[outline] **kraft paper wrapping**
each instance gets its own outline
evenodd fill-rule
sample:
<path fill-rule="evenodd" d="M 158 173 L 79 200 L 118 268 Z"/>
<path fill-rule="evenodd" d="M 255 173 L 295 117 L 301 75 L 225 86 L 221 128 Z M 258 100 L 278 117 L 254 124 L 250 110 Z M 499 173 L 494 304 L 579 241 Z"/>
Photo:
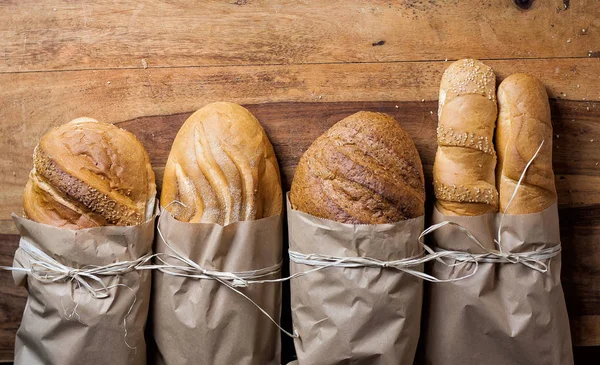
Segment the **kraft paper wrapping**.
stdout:
<path fill-rule="evenodd" d="M 118 276 L 101 276 L 107 286 L 122 284 L 109 290 L 110 295 L 106 298 L 94 298 L 86 291 L 69 280 L 50 283 L 43 283 L 23 272 L 13 272 L 15 284 L 26 286 L 29 293 L 21 324 L 17 332 L 15 348 L 15 365 L 70 365 L 91 364 L 96 365 L 109 364 L 138 365 L 146 364 L 146 347 L 144 333 L 148 312 L 151 284 L 151 274 L 148 270 L 134 271 Z M 38 223 L 12 215 L 22 240 L 29 242 L 63 264 L 77 269 L 90 265 L 104 266 L 119 261 L 133 261 L 149 253 L 152 248 L 154 229 L 154 218 L 139 226 L 109 226 L 78 230 L 63 229 Z M 20 247 L 15 254 L 13 267 L 30 268 L 30 257 Z"/>
<path fill-rule="evenodd" d="M 352 364 L 357 365 L 387 365 L 412 364 L 419 338 L 422 302 L 422 280 L 404 272 L 389 268 L 364 267 L 354 268 L 330 267 L 291 280 L 291 301 L 293 325 L 299 336 L 295 341 L 298 365 Z M 319 218 L 291 209 L 288 201 L 288 214 L 290 250 L 306 254 L 318 254 L 343 257 L 368 257 L 386 261 L 401 259 L 419 255 L 423 250 L 417 240 L 423 228 L 424 218 L 420 217 L 392 224 L 366 225 L 343 224 Z M 291 274 L 308 271 L 314 267 L 302 264 L 297 264 L 292 261 L 289 266 Z"/>
<path fill-rule="evenodd" d="M 211 279 L 198 279 L 171 275 L 155 270 L 153 281 L 152 309 L 153 333 L 157 348 L 156 364 L 175 365 L 179 364 L 242 365 L 271 365 L 280 364 L 280 333 L 277 327 L 249 301 L 223 284 Z M 158 224 L 163 235 L 170 245 L 205 269 L 232 272 L 256 270 L 276 265 L 282 261 L 282 228 L 280 215 L 253 221 L 238 222 L 225 226 L 216 224 L 179 222 L 164 209 Z M 281 283 L 263 283 L 237 289 L 247 295 L 274 319 L 279 322 L 281 308 Z M 157 236 L 156 252 L 171 253 L 161 237 Z M 177 260 L 165 259 L 169 263 L 181 265 Z M 280 278 L 281 272 L 264 279 Z"/>
<path fill-rule="evenodd" d="M 561 258 L 560 252 L 548 262 L 548 272 L 542 273 L 520 264 L 480 263 L 476 275 L 461 281 L 428 285 L 429 300 L 425 307 L 424 357 L 426 364 L 461 365 L 492 365 L 521 364 L 566 365 L 573 364 L 570 330 L 564 297 L 560 281 Z M 501 243 L 504 251 L 517 252 L 537 251 L 560 244 L 558 210 L 555 204 L 541 213 L 522 215 L 506 215 L 502 225 Z M 456 222 L 468 229 L 489 250 L 498 249 L 494 242 L 502 214 L 490 214 L 472 217 L 445 216 L 435 209 L 433 217 L 433 224 L 447 220 Z M 480 253 L 485 252 L 455 227 L 446 226 L 433 233 L 434 245 L 443 249 Z M 462 276 L 473 270 L 474 264 L 470 263 L 465 266 L 448 267 L 438 262 L 432 262 L 431 274 L 443 279 Z"/>

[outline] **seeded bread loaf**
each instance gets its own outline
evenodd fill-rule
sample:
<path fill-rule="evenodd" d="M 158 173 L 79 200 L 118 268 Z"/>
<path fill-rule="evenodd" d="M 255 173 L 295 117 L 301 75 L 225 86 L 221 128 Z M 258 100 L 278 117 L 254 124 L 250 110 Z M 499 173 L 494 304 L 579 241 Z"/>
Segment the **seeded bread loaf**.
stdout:
<path fill-rule="evenodd" d="M 498 100 L 499 112 L 496 136 L 496 146 L 498 153 L 497 182 L 500 199 L 500 211 L 512 214 L 526 214 L 540 212 L 556 202 L 557 197 L 552 166 L 552 129 L 550 109 L 548 98 L 545 88 L 539 80 L 532 76 L 524 74 L 515 74 L 506 78 L 500 85 L 498 89 Z M 517 183 L 523 172 L 526 165 L 538 149 L 543 140 L 542 148 L 528 169 L 507 212 L 507 205 L 513 194 Z"/>
<path fill-rule="evenodd" d="M 290 198 L 292 208 L 320 217 L 344 223 L 359 224 L 375 224 L 395 222 L 423 215 L 425 195 L 422 164 L 413 141 L 393 118 L 382 113 L 358 112 L 338 122 L 312 144 L 300 159 L 291 187 Z"/>
<path fill-rule="evenodd" d="M 165 169 L 160 203 L 177 219 L 186 222 L 216 223 L 224 225 L 238 221 L 253 220 L 280 214 L 282 210 L 282 196 L 279 169 L 272 145 L 258 121 L 249 111 L 237 104 L 225 102 L 216 102 L 208 105 L 197 111 L 188 118 L 179 131 L 173 143 Z"/>
<path fill-rule="evenodd" d="M 111 225 L 139 225 L 151 217 L 153 213 L 156 190 L 154 175 L 147 152 L 134 135 L 111 124 L 99 122 L 90 118 L 79 118 L 53 129 L 42 137 L 34 152 L 34 164 L 24 194 L 24 213 L 29 219 L 45 224 L 72 229 L 77 229 Z"/>
<path fill-rule="evenodd" d="M 493 144 L 494 129 L 497 113 L 495 86 L 495 75 L 492 69 L 479 61 L 470 59 L 455 61 L 445 72 L 440 85 L 437 138 L 438 147 L 433 167 L 434 189 L 437 201 L 436 206 L 441 213 L 448 215 L 472 216 L 498 211 L 498 195 L 495 185 L 494 173 L 496 162 L 496 156 Z"/>

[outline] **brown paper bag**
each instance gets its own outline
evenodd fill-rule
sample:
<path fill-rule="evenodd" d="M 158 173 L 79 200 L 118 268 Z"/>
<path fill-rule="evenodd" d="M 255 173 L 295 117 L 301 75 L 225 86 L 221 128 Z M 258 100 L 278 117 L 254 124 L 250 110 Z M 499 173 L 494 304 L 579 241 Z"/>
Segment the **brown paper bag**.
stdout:
<path fill-rule="evenodd" d="M 108 290 L 108 298 L 94 298 L 75 280 L 62 280 L 55 282 L 42 282 L 24 272 L 14 271 L 13 276 L 17 284 L 26 286 L 29 294 L 21 323 L 16 336 L 15 365 L 33 365 L 128 364 L 141 365 L 146 363 L 146 348 L 144 333 L 148 312 L 150 293 L 150 272 L 133 270 L 121 275 L 100 277 L 107 286 L 119 285 Z M 151 252 L 154 230 L 154 218 L 139 226 L 110 226 L 79 230 L 62 229 L 38 223 L 12 215 L 24 245 L 28 243 L 40 249 L 60 263 L 73 268 L 82 268 L 89 265 L 103 266 L 120 261 L 134 261 Z M 13 267 L 31 268 L 32 257 L 19 247 L 15 254 Z M 88 280 L 96 289 L 99 283 Z"/>
<path fill-rule="evenodd" d="M 294 330 L 300 336 L 294 340 L 299 365 L 358 364 L 371 365 L 386 364 L 384 365 L 412 364 L 419 336 L 422 300 L 422 280 L 407 273 L 391 268 L 367 267 L 330 267 L 291 279 L 291 302 Z M 288 214 L 290 250 L 306 254 L 316 254 L 340 257 L 367 257 L 385 261 L 397 260 L 419 255 L 423 251 L 417 239 L 423 227 L 423 217 L 391 224 L 365 225 L 344 224 L 322 219 L 291 209 L 288 202 Z M 305 272 L 315 268 L 308 265 L 295 263 L 292 259 L 290 263 L 291 274 Z M 422 265 L 414 270 L 422 270 Z"/>
<path fill-rule="evenodd" d="M 247 299 L 216 280 L 194 278 L 172 275 L 156 270 L 154 274 L 152 309 L 153 333 L 157 348 L 156 364 L 174 365 L 179 364 L 224 365 L 271 365 L 280 364 L 280 334 L 277 327 Z M 251 271 L 276 265 L 282 261 L 282 228 L 280 215 L 253 221 L 238 222 L 225 226 L 214 224 L 180 222 L 171 216 L 168 211 L 164 210 L 158 224 L 163 236 L 170 245 L 205 269 L 227 272 Z M 245 294 L 277 321 L 280 317 L 281 305 L 281 283 L 264 283 L 236 289 Z M 156 251 L 163 253 L 172 252 L 158 234 Z M 174 265 L 182 265 L 179 261 L 167 257 L 166 261 Z M 281 277 L 279 272 L 267 278 L 272 279 Z"/>
<path fill-rule="evenodd" d="M 477 272 L 471 277 L 457 282 L 429 284 L 429 299 L 425 306 L 424 358 L 426 364 L 461 365 L 510 365 L 524 364 L 573 365 L 572 349 L 567 311 L 560 281 L 561 258 L 560 253 L 546 262 L 549 271 L 542 273 L 520 263 L 491 263 L 479 262 Z M 515 253 L 535 251 L 560 245 L 558 214 L 556 204 L 540 213 L 523 215 L 506 215 L 502 224 L 501 244 L 504 251 Z M 433 217 L 433 224 L 444 221 L 453 221 L 468 229 L 481 244 L 489 250 L 498 249 L 494 241 L 503 214 L 489 214 L 475 217 L 445 216 L 435 209 Z M 445 226 L 433 233 L 434 246 L 447 250 L 463 251 L 477 254 L 486 252 L 454 227 Z M 466 275 L 474 269 L 475 263 L 450 267 L 434 261 L 431 265 L 431 274 L 444 280 Z"/>

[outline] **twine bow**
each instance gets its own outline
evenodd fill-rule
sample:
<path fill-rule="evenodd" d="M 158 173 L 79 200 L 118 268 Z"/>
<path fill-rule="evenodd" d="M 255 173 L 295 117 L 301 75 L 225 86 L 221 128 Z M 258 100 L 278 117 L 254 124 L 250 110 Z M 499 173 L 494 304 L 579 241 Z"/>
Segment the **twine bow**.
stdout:
<path fill-rule="evenodd" d="M 30 259 L 30 268 L 12 267 L 1 267 L 4 269 L 12 271 L 24 272 L 42 282 L 58 282 L 70 280 L 75 282 L 82 288 L 92 297 L 96 299 L 106 298 L 110 296 L 109 290 L 111 287 L 106 285 L 101 277 L 106 276 L 111 276 L 122 275 L 133 271 L 151 259 L 151 252 L 135 260 L 129 261 L 121 261 L 102 266 L 90 265 L 79 268 L 70 267 L 61 263 L 40 249 L 23 238 L 20 239 L 19 247 Z"/>
<path fill-rule="evenodd" d="M 458 262 L 467 263 L 471 262 L 501 263 L 520 264 L 542 273 L 546 273 L 548 269 L 547 261 L 558 254 L 561 250 L 561 244 L 535 251 L 525 252 L 512 252 L 504 250 L 501 243 L 503 223 L 506 215 L 520 187 L 528 169 L 538 155 L 544 143 L 543 140 L 531 159 L 527 163 L 519 179 L 511 197 L 501 217 L 496 237 L 494 241 L 498 248 L 497 250 L 491 250 L 484 246 L 469 230 L 458 223 L 450 221 L 443 221 L 429 227 L 422 232 L 419 237 L 419 241 L 430 254 L 437 253 L 447 253 L 442 257 L 448 257 L 453 259 Z M 479 247 L 485 251 L 485 253 L 475 254 L 461 251 L 445 250 L 438 248 L 434 250 L 427 246 L 423 241 L 425 236 L 447 225 L 457 228 Z M 451 265 L 440 258 L 439 261 L 447 265 Z M 472 272 L 474 273 L 478 270 L 478 265 Z"/>
<path fill-rule="evenodd" d="M 269 267 L 263 268 L 257 270 L 238 272 L 232 272 L 213 270 L 207 270 L 191 259 L 180 253 L 176 248 L 172 246 L 164 236 L 160 227 L 161 219 L 166 215 L 160 214 L 157 231 L 161 239 L 172 253 L 157 253 L 153 255 L 160 264 L 148 265 L 142 269 L 156 269 L 166 274 L 197 279 L 202 279 L 215 280 L 249 301 L 267 317 L 273 323 L 284 333 L 290 337 L 294 338 L 298 337 L 297 333 L 292 334 L 281 327 L 279 323 L 257 303 L 238 289 L 247 287 L 252 284 L 277 283 L 287 280 L 289 278 L 267 279 L 262 278 L 274 275 L 280 272 L 282 265 L 282 261 Z M 168 262 L 162 258 L 167 257 L 177 260 L 184 265 L 176 265 Z M 183 203 L 175 200 L 166 205 L 163 209 L 164 210 L 172 204 L 179 204 L 185 207 Z"/>
<path fill-rule="evenodd" d="M 151 252 L 135 260 L 129 261 L 121 261 L 102 266 L 90 265 L 79 268 L 70 267 L 61 263 L 22 237 L 18 246 L 29 258 L 30 268 L 0 266 L 0 269 L 24 273 L 43 283 L 65 282 L 70 281 L 77 289 L 81 288 L 94 299 L 103 299 L 110 296 L 110 288 L 123 287 L 133 292 L 133 301 L 123 319 L 125 346 L 137 352 L 137 347 L 131 347 L 127 341 L 127 320 L 137 300 L 135 293 L 132 288 L 124 284 L 106 285 L 101 277 L 123 275 L 143 267 L 152 257 Z M 75 317 L 79 318 L 77 311 L 78 304 L 75 300 L 75 307 L 69 312 L 63 307 L 65 314 L 68 319 Z"/>

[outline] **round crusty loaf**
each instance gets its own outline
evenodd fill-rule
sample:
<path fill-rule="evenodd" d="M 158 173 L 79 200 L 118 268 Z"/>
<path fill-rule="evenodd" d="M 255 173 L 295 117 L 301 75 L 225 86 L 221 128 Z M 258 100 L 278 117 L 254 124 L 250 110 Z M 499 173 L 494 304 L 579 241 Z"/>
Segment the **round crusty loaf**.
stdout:
<path fill-rule="evenodd" d="M 238 221 L 253 220 L 280 214 L 282 209 L 282 196 L 279 169 L 273 148 L 259 122 L 249 111 L 237 104 L 225 102 L 217 102 L 208 105 L 193 113 L 182 126 L 175 139 L 166 165 L 161 196 L 161 204 L 178 220 L 188 222 L 216 223 L 224 225 Z"/>
<path fill-rule="evenodd" d="M 395 222 L 423 215 L 425 195 L 422 165 L 414 143 L 408 135 L 392 117 L 381 113 L 365 112 L 358 112 L 338 122 L 312 144 L 300 159 L 292 184 L 290 195 L 291 208 L 320 217 L 344 223 L 359 224 L 378 224 Z"/>
<path fill-rule="evenodd" d="M 462 59 L 451 64 L 445 72 L 440 85 L 437 138 L 438 147 L 433 167 L 434 189 L 436 197 L 436 207 L 442 213 L 447 215 L 474 216 L 498 211 L 498 195 L 495 185 L 494 173 L 496 162 L 496 156 L 493 144 L 493 136 L 497 113 L 495 93 L 495 75 L 492 69 L 479 61 L 471 59 Z"/>
<path fill-rule="evenodd" d="M 497 183 L 500 199 L 500 212 L 512 214 L 525 214 L 541 212 L 554 203 L 557 199 L 554 176 L 552 168 L 552 129 L 550 108 L 547 93 L 542 83 L 534 77 L 526 74 L 515 74 L 506 78 L 500 85 L 498 89 L 498 98 L 499 112 L 496 136 L 496 145 L 498 153 Z M 505 210 L 526 165 L 534 155 L 542 141 L 544 141 L 542 148 L 530 166 L 507 212 Z"/>
<path fill-rule="evenodd" d="M 24 194 L 24 210 L 27 217 L 37 222 L 70 229 L 78 229 L 110 225 L 140 225 L 152 216 L 156 192 L 155 181 L 148 154 L 137 138 L 132 134 L 111 124 L 99 122 L 90 118 L 79 118 L 53 129 L 42 137 L 34 152 L 34 164 Z"/>

